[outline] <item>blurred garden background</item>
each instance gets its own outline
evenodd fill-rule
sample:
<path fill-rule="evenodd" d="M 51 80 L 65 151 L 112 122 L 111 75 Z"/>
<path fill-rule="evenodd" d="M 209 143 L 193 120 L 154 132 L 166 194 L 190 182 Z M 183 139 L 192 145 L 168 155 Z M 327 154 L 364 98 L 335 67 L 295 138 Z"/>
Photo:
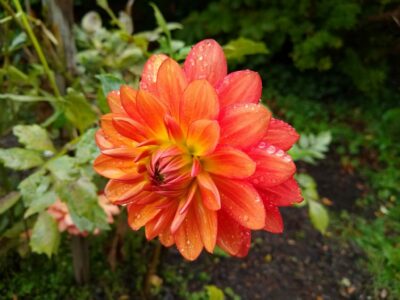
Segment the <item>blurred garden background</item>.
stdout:
<path fill-rule="evenodd" d="M 256 0 L 158 1 L 8 0 L 0 0 L 0 299 L 343 299 L 400 299 L 400 100 L 400 0 L 328 0 L 270 1 Z M 304 200 L 299 206 L 283 208 L 285 230 L 283 234 L 254 233 L 249 255 L 243 259 L 233 258 L 218 250 L 212 255 L 204 253 L 194 262 L 186 262 L 174 248 L 161 248 L 157 241 L 146 242 L 143 231 L 134 232 L 127 226 L 125 209 L 116 209 L 103 201 L 102 191 L 105 181 L 93 172 L 92 163 L 98 152 L 94 139 L 100 115 L 109 112 L 105 95 L 123 82 L 137 88 L 144 62 L 152 53 L 165 53 L 182 63 L 193 44 L 205 38 L 213 38 L 223 46 L 230 70 L 249 69 L 259 72 L 263 80 L 263 102 L 277 117 L 290 123 L 302 136 L 290 152 L 296 163 Z"/>

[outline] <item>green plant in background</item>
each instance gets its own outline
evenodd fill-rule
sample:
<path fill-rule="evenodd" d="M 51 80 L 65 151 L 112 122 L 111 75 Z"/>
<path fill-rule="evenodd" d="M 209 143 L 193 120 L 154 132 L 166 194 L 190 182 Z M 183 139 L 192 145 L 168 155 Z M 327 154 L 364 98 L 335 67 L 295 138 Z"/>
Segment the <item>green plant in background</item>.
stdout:
<path fill-rule="evenodd" d="M 396 45 L 396 24 L 390 20 L 390 15 L 396 15 L 396 7 L 397 1 L 387 1 L 366 5 L 356 0 L 349 1 L 345 0 L 328 0 L 313 2 L 308 0 L 294 1 L 283 1 L 237 0 L 233 1 L 226 0 L 210 1 L 205 9 L 199 12 L 193 12 L 183 21 L 184 29 L 178 34 L 186 40 L 193 41 L 208 36 L 230 39 L 238 36 L 257 41 L 263 41 L 268 45 L 272 56 L 267 60 L 261 57 L 258 64 L 272 63 L 276 60 L 291 60 L 293 66 L 299 70 L 316 70 L 328 74 L 336 72 L 347 77 L 352 83 L 354 87 L 372 99 L 376 98 L 390 84 L 389 80 L 393 64 L 391 57 L 396 60 L 394 52 L 389 54 L 390 49 Z M 392 30 L 382 35 L 380 30 L 382 26 L 388 24 Z"/>
<path fill-rule="evenodd" d="M 320 201 L 320 197 L 317 190 L 317 185 L 314 179 L 308 174 L 301 173 L 297 174 L 296 178 L 302 190 L 302 193 L 304 200 L 300 205 L 301 206 L 307 205 L 310 219 L 314 227 L 323 234 L 325 234 L 329 223 L 329 216 L 327 210 Z M 324 159 L 326 152 L 328 152 L 331 141 L 331 133 L 328 131 L 322 132 L 317 135 L 311 134 L 302 134 L 297 144 L 295 144 L 289 152 L 295 161 L 300 160 L 307 163 L 316 164 L 317 160 Z"/>

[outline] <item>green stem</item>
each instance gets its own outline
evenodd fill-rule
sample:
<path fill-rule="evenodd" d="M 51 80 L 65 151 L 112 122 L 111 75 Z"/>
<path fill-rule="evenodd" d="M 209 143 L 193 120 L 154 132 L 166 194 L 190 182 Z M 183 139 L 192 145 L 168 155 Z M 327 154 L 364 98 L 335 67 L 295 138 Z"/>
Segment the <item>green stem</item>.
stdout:
<path fill-rule="evenodd" d="M 51 71 L 49 67 L 46 59 L 38 41 L 35 35 L 21 6 L 19 0 L 13 0 L 15 6 L 17 10 L 21 15 L 21 20 L 24 27 L 36 51 L 45 71 L 49 79 L 49 82 L 52 88 L 54 93 L 57 98 L 61 98 L 61 94 L 57 86 L 54 76 L 53 72 Z"/>

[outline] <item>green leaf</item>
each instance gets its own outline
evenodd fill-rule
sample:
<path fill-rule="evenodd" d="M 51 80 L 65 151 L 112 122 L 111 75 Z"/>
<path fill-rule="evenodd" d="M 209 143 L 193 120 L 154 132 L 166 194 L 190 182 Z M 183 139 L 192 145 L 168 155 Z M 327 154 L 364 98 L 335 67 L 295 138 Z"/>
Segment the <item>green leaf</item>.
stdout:
<path fill-rule="evenodd" d="M 214 285 L 207 285 L 206 288 L 209 300 L 223 300 L 225 299 L 224 292 L 220 289 Z"/>
<path fill-rule="evenodd" d="M 0 215 L 9 209 L 20 199 L 21 195 L 19 192 L 14 191 L 1 198 L 0 199 Z"/>
<path fill-rule="evenodd" d="M 309 213 L 311 221 L 315 228 L 321 232 L 323 234 L 325 233 L 329 223 L 329 216 L 327 211 L 324 206 L 320 203 L 312 200 L 308 200 L 309 208 Z"/>
<path fill-rule="evenodd" d="M 19 102 L 37 102 L 42 101 L 51 102 L 55 102 L 56 100 L 54 97 L 46 96 L 27 95 L 9 94 L 0 94 L 0 100 L 3 99 L 7 99 Z"/>
<path fill-rule="evenodd" d="M 82 231 L 87 231 L 92 232 L 95 228 L 104 229 L 109 229 L 105 212 L 98 204 L 98 197 L 96 187 L 91 181 L 84 177 L 83 177 L 78 180 L 61 185 L 58 189 L 59 196 L 63 201 L 67 203 L 74 224 Z"/>
<path fill-rule="evenodd" d="M 0 161 L 3 162 L 4 166 L 11 169 L 18 170 L 25 170 L 42 165 L 44 162 L 41 156 L 37 151 L 19 148 L 10 148 L 8 149 L 0 149 Z"/>
<path fill-rule="evenodd" d="M 167 44 L 169 49 L 168 49 L 171 55 L 172 53 L 172 47 L 171 40 L 172 40 L 170 31 L 168 25 L 161 12 L 155 4 L 151 2 L 150 5 L 153 9 L 154 11 L 154 15 L 158 26 L 161 28 L 165 35 L 167 40 Z"/>
<path fill-rule="evenodd" d="M 111 74 L 101 74 L 94 76 L 98 79 L 99 79 L 101 84 L 103 93 L 106 98 L 108 94 L 108 93 L 114 90 L 119 90 L 121 85 L 124 84 L 124 81 L 120 78 Z"/>
<path fill-rule="evenodd" d="M 77 178 L 79 171 L 76 167 L 76 163 L 74 158 L 73 158 L 69 156 L 65 155 L 52 160 L 51 160 L 46 164 L 46 168 L 54 175 L 57 180 L 62 181 L 71 181 Z"/>
<path fill-rule="evenodd" d="M 106 10 L 109 9 L 109 5 L 107 0 L 96 0 L 96 4 L 102 8 Z"/>
<path fill-rule="evenodd" d="M 30 244 L 32 251 L 40 254 L 45 253 L 49 258 L 53 254 L 57 252 L 59 246 L 60 240 L 60 235 L 57 224 L 56 220 L 51 217 L 47 212 L 42 212 L 39 216 L 33 228 Z"/>
<path fill-rule="evenodd" d="M 47 131 L 38 125 L 34 124 L 35 125 L 18 125 L 13 127 L 13 131 L 14 135 L 18 137 L 19 142 L 24 145 L 28 149 L 43 151 L 50 151 L 54 153 L 55 151 L 53 144 L 50 139 L 48 135 Z"/>
<path fill-rule="evenodd" d="M 45 176 L 45 171 L 41 171 L 34 173 L 29 176 L 19 183 L 18 188 L 22 196 L 25 206 L 30 206 L 32 202 L 42 197 L 48 190 L 51 184 L 51 179 L 47 176 Z"/>
<path fill-rule="evenodd" d="M 99 155 L 99 150 L 95 142 L 95 134 L 97 130 L 96 128 L 92 128 L 85 132 L 76 146 L 76 156 L 75 156 L 78 163 L 83 164 L 91 162 Z"/>
<path fill-rule="evenodd" d="M 314 164 L 316 160 L 325 158 L 325 153 L 328 152 L 329 148 L 332 138 L 330 131 L 326 131 L 318 134 L 319 135 L 309 134 L 302 134 L 298 143 L 293 146 L 288 153 L 292 156 L 293 160 L 302 160 L 306 162 Z"/>
<path fill-rule="evenodd" d="M 245 56 L 249 55 L 260 54 L 268 54 L 269 52 L 266 46 L 263 42 L 258 42 L 245 38 L 241 37 L 231 41 L 223 47 L 225 55 L 228 60 L 242 60 Z"/>
<path fill-rule="evenodd" d="M 96 113 L 93 110 L 91 106 L 83 94 L 76 91 L 71 88 L 68 88 L 67 93 L 65 97 L 66 101 L 65 108 L 65 114 L 68 120 L 77 128 L 82 132 L 90 126 L 96 121 L 97 117 Z"/>
<path fill-rule="evenodd" d="M 28 218 L 30 216 L 34 214 L 42 211 L 48 207 L 56 201 L 57 197 L 56 193 L 53 191 L 49 191 L 38 197 L 34 198 L 34 199 L 30 204 L 29 208 L 28 209 L 24 214 L 24 218 Z"/>
<path fill-rule="evenodd" d="M 20 33 L 12 40 L 12 41 L 10 45 L 8 50 L 11 51 L 12 51 L 16 50 L 20 48 L 25 44 L 27 40 L 27 36 L 25 32 L 24 31 Z"/>

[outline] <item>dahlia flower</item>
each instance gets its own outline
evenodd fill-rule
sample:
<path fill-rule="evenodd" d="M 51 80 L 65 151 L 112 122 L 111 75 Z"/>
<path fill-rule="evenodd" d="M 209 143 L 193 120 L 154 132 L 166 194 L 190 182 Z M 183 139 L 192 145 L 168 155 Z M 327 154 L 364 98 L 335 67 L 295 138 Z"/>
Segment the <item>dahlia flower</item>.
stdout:
<path fill-rule="evenodd" d="M 300 137 L 290 125 L 271 117 L 271 112 L 260 103 L 262 84 L 259 74 L 248 69 L 227 74 L 227 64 L 222 48 L 213 40 L 203 40 L 192 48 L 182 67 L 174 60 L 162 54 L 152 55 L 145 64 L 138 91 L 124 84 L 118 90 L 110 92 L 107 97 L 111 112 L 102 117 L 101 126 L 96 135 L 96 141 L 101 153 L 94 163 L 95 170 L 101 175 L 110 179 L 105 189 L 105 196 L 114 204 L 127 205 L 129 226 L 135 231 L 144 226 L 147 239 L 158 237 L 161 243 L 167 247 L 176 244 L 178 250 L 188 260 L 195 260 L 204 248 L 211 253 L 217 245 L 232 256 L 242 257 L 247 255 L 250 246 L 251 230 L 265 230 L 276 233 L 283 232 L 283 222 L 278 207 L 290 205 L 302 199 L 298 185 L 293 178 L 296 168 L 291 158 L 286 152 Z"/>
<path fill-rule="evenodd" d="M 84 231 L 80 231 L 76 225 L 74 224 L 68 209 L 67 205 L 58 198 L 46 211 L 57 221 L 59 231 L 62 232 L 67 231 L 69 234 L 74 235 L 87 236 L 88 232 Z M 111 225 L 114 221 L 113 216 L 119 214 L 120 210 L 119 210 L 118 206 L 111 204 L 108 200 L 104 195 L 105 194 L 100 194 L 98 198 L 99 204 L 107 215 L 107 222 Z M 95 229 L 93 233 L 97 235 L 100 231 L 99 229 Z"/>

